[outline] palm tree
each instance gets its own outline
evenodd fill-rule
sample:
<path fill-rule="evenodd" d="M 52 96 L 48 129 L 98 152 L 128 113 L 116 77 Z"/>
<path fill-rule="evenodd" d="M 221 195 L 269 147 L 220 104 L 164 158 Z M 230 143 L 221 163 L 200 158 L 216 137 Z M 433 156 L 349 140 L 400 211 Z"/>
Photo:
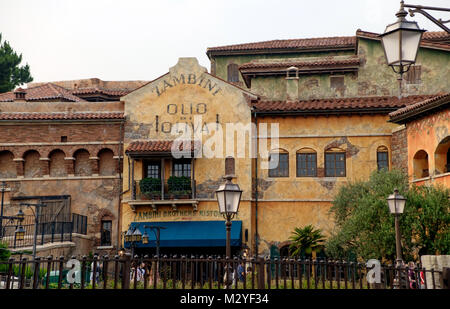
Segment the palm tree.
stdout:
<path fill-rule="evenodd" d="M 303 251 L 307 256 L 311 256 L 312 252 L 316 252 L 322 250 L 325 239 L 322 233 L 322 229 L 314 229 L 313 225 L 309 225 L 302 228 L 297 228 L 292 232 L 292 236 L 288 239 L 291 241 L 289 248 L 291 252 L 291 256 L 298 256 Z"/>

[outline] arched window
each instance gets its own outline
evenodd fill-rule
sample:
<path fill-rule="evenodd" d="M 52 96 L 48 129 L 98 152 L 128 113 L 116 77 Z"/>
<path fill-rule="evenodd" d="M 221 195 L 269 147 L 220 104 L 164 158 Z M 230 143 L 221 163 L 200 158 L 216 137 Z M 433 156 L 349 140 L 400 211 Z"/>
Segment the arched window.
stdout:
<path fill-rule="evenodd" d="M 230 82 L 239 82 L 239 74 L 238 65 L 233 63 L 232 63 L 228 65 L 227 70 L 227 80 Z"/>
<path fill-rule="evenodd" d="M 435 152 L 435 170 L 436 174 L 450 172 L 450 136 L 448 136 L 442 140 L 438 145 Z"/>
<path fill-rule="evenodd" d="M 386 169 L 384 170 L 389 170 L 389 161 L 388 148 L 385 146 L 381 146 L 377 148 L 377 169 L 379 170 Z"/>
<path fill-rule="evenodd" d="M 75 152 L 74 156 L 75 160 L 74 171 L 75 175 L 80 176 L 88 176 L 92 174 L 92 170 L 90 162 L 89 157 L 90 156 L 88 151 L 84 149 L 80 149 Z"/>
<path fill-rule="evenodd" d="M 317 155 L 316 151 L 310 148 L 303 148 L 299 150 L 298 150 L 296 155 L 297 173 L 297 177 L 316 177 L 317 175 Z"/>
<path fill-rule="evenodd" d="M 12 152 L 8 151 L 1 151 L 0 154 L 0 178 L 16 178 L 17 176 L 17 171 L 13 160 L 14 156 Z"/>
<path fill-rule="evenodd" d="M 61 150 L 57 149 L 52 151 L 49 155 L 50 162 L 49 165 L 49 175 L 52 177 L 62 177 L 67 176 L 67 171 L 65 165 L 65 153 Z"/>
<path fill-rule="evenodd" d="M 268 176 L 271 177 L 289 177 L 289 154 L 287 151 L 280 149 L 281 150 L 274 151 L 270 153 L 269 158 L 269 169 Z"/>
<path fill-rule="evenodd" d="M 325 177 L 346 177 L 346 154 L 344 150 L 337 148 L 331 148 L 326 150 L 325 155 Z"/>
<path fill-rule="evenodd" d="M 115 174 L 116 170 L 115 163 L 112 150 L 108 149 L 103 149 L 98 153 L 99 163 L 99 175 L 104 176 L 110 176 Z"/>
<path fill-rule="evenodd" d="M 40 155 L 37 151 L 33 150 L 30 150 L 25 153 L 23 157 L 24 161 L 24 177 L 29 178 L 37 177 L 41 177 L 42 176 L 40 160 Z"/>
<path fill-rule="evenodd" d="M 429 175 L 428 155 L 427 152 L 423 150 L 420 150 L 414 155 L 413 160 L 413 166 L 414 178 L 417 179 L 430 176 Z"/>

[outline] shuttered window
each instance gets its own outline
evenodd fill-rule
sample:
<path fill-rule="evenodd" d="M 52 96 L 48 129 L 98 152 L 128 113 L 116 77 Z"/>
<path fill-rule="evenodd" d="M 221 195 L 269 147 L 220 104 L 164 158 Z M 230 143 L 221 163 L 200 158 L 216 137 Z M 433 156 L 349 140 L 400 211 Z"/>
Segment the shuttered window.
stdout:
<path fill-rule="evenodd" d="M 238 65 L 233 63 L 234 64 L 229 64 L 227 68 L 227 80 L 230 82 L 239 82 L 239 74 Z"/>
<path fill-rule="evenodd" d="M 417 84 L 421 83 L 421 65 L 411 65 L 409 70 L 405 75 L 405 79 L 407 84 Z"/>

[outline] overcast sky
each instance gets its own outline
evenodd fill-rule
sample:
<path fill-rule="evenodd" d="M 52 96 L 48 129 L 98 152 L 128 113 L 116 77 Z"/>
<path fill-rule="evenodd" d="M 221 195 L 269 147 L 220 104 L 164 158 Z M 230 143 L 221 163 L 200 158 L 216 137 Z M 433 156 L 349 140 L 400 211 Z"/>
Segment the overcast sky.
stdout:
<path fill-rule="evenodd" d="M 399 8 L 400 0 L 207 0 L 124 0 L 120 1 L 106 0 L 0 0 L 0 32 L 16 51 L 23 54 L 23 62 L 30 65 L 35 82 L 78 79 L 95 77 L 105 80 L 151 80 L 167 72 L 169 67 L 175 65 L 179 57 L 197 57 L 200 63 L 209 70 L 209 62 L 205 52 L 208 47 L 280 39 L 305 38 L 354 35 L 357 29 L 381 33 L 387 24 L 395 21 L 395 14 Z M 412 0 L 405 3 L 444 7 L 450 7 L 450 0 Z M 414 18 L 421 28 L 431 31 L 442 30 L 418 13 Z M 449 20 L 450 13 L 433 12 L 433 16 Z"/>

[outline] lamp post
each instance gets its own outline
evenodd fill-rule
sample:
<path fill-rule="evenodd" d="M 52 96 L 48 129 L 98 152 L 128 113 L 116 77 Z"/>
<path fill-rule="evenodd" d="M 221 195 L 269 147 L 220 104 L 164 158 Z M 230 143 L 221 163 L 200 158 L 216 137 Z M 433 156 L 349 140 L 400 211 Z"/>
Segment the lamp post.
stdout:
<path fill-rule="evenodd" d="M 403 263 L 401 251 L 401 237 L 399 225 L 399 216 L 403 213 L 406 200 L 403 196 L 399 194 L 397 189 L 395 189 L 393 194 L 389 195 L 387 199 L 388 204 L 390 213 L 394 215 L 395 224 L 396 252 L 396 268 L 399 268 L 403 266 Z M 398 289 L 400 283 L 397 277 L 397 281 L 396 285 Z"/>
<path fill-rule="evenodd" d="M 138 228 L 137 226 L 133 228 L 130 227 L 125 235 L 125 242 L 129 242 L 131 244 L 132 254 L 132 258 L 134 258 L 134 250 L 135 246 L 137 243 L 142 241 L 142 234 Z"/>
<path fill-rule="evenodd" d="M 407 72 L 410 68 L 410 66 L 416 62 L 417 52 L 424 30 L 419 29 L 417 22 L 413 21 L 409 21 L 405 18 L 408 13 L 404 10 L 404 3 L 402 0 L 401 3 L 400 10 L 396 13 L 397 21 L 387 26 L 384 33 L 380 35 L 382 44 L 387 62 L 388 65 L 391 66 L 395 73 L 399 74 L 398 80 L 399 84 L 399 97 L 402 97 L 402 84 L 403 74 Z"/>
<path fill-rule="evenodd" d="M 43 203 L 38 204 L 24 203 L 20 203 L 20 207 L 21 206 L 29 207 L 33 212 L 35 219 L 34 239 L 33 244 L 33 261 L 36 257 L 36 251 L 37 239 L 37 235 L 39 219 L 40 208 L 48 206 L 45 204 L 41 204 Z M 35 207 L 36 211 L 33 211 L 32 207 Z"/>
<path fill-rule="evenodd" d="M 160 230 L 162 229 L 166 229 L 165 227 L 149 225 L 143 225 L 144 229 L 150 228 L 149 229 L 155 234 L 156 242 L 156 254 L 159 259 L 160 256 Z M 142 243 L 144 244 L 148 244 L 149 242 L 149 236 L 146 231 L 145 231 L 142 237 Z"/>
<path fill-rule="evenodd" d="M 232 224 L 231 221 L 237 213 L 239 206 L 242 193 L 240 189 L 239 185 L 232 183 L 232 176 L 230 175 L 225 176 L 226 182 L 220 186 L 216 191 L 216 195 L 219 207 L 219 211 L 223 216 L 226 220 L 226 257 L 231 259 L 231 248 L 230 244 L 231 234 L 231 228 Z M 229 268 L 227 264 L 226 273 L 226 286 L 228 290 L 231 283 L 229 279 Z"/>

